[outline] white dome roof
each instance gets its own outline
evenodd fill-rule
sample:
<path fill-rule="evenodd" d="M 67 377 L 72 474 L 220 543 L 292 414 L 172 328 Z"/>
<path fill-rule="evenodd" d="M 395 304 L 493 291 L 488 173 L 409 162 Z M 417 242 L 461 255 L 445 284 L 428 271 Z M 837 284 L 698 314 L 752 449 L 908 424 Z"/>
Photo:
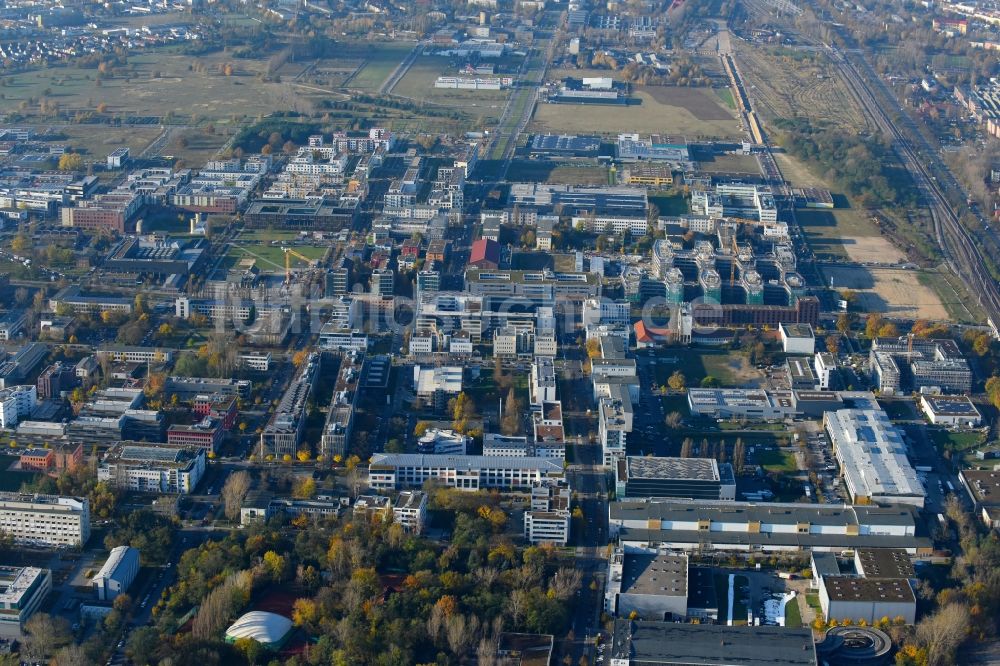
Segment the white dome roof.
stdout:
<path fill-rule="evenodd" d="M 292 628 L 292 621 L 278 614 L 261 611 L 253 611 L 243 615 L 232 625 L 226 630 L 226 639 L 234 641 L 241 638 L 251 638 L 262 644 L 275 644 L 280 642 Z"/>

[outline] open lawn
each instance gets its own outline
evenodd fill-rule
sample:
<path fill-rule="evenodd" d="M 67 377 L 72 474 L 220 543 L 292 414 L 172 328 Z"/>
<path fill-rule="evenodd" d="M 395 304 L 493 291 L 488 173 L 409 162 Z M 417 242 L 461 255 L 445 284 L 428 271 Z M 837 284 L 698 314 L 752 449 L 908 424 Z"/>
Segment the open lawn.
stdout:
<path fill-rule="evenodd" d="M 359 46 L 364 52 L 364 64 L 354 77 L 348 82 L 347 87 L 354 89 L 369 90 L 377 90 L 385 81 L 413 48 L 413 43 L 372 43 Z"/>
<path fill-rule="evenodd" d="M 715 377 L 725 387 L 745 387 L 758 386 L 763 378 L 763 374 L 751 365 L 744 354 L 719 350 L 687 349 L 682 354 L 668 348 L 653 367 L 655 379 L 658 385 L 665 385 L 671 374 L 678 369 L 684 375 L 688 386 L 698 386 L 699 382 L 707 376 Z"/>
<path fill-rule="evenodd" d="M 797 596 L 789 600 L 785 605 L 785 627 L 792 628 L 800 628 L 802 625 L 802 621 L 801 612 L 799 606 L 798 598 Z"/>
<path fill-rule="evenodd" d="M 391 95 L 446 108 L 455 111 L 460 111 L 471 119 L 475 119 L 477 125 L 495 122 L 501 115 L 512 90 L 473 90 L 439 89 L 434 87 L 434 83 L 438 76 L 446 75 L 453 76 L 459 74 L 451 60 L 443 57 L 422 55 L 417 58 L 404 75 L 391 90 Z"/>
<path fill-rule="evenodd" d="M 928 434 L 936 446 L 942 451 L 951 451 L 957 453 L 962 453 L 968 450 L 979 446 L 985 442 L 985 438 L 983 434 L 979 432 L 953 432 L 942 428 L 928 429 Z"/>
<path fill-rule="evenodd" d="M 232 258 L 234 264 L 242 258 L 248 256 L 257 259 L 257 267 L 264 272 L 272 272 L 279 273 L 285 270 L 285 254 L 281 247 L 266 245 L 254 245 L 248 246 L 232 245 L 226 256 Z M 303 245 L 296 245 L 294 250 L 314 261 L 319 261 L 330 248 L 326 247 Z M 290 264 L 292 269 L 308 267 L 308 263 L 293 255 Z"/>
<path fill-rule="evenodd" d="M 738 139 L 743 135 L 735 115 L 711 89 L 652 86 L 637 86 L 632 96 L 638 103 L 627 106 L 607 105 L 595 105 L 539 104 L 530 127 L 532 131 L 617 134 L 623 132 L 654 133 L 684 136 L 691 140 L 699 138 L 717 138 Z"/>
<path fill-rule="evenodd" d="M 712 156 L 711 160 L 698 160 L 697 165 L 699 170 L 710 173 L 731 173 L 750 174 L 754 176 L 760 176 L 760 170 L 759 165 L 755 157 L 751 155 L 728 154 Z"/>
<path fill-rule="evenodd" d="M 918 279 L 919 272 L 911 270 L 827 264 L 820 266 L 826 284 L 831 284 L 837 290 L 849 289 L 857 293 L 859 309 L 866 312 L 877 312 L 900 318 L 943 320 L 948 319 L 948 313 L 937 294 Z"/>
<path fill-rule="evenodd" d="M 122 146 L 128 146 L 132 155 L 139 155 L 160 133 L 160 128 L 154 125 L 150 126 L 118 127 L 83 125 L 66 125 L 58 128 L 58 141 L 68 144 L 74 151 L 83 154 L 85 162 L 92 160 L 103 163 L 108 153 Z"/>
<path fill-rule="evenodd" d="M 862 263 L 894 263 L 905 261 L 905 255 L 900 251 L 887 239 L 880 235 L 878 228 L 864 212 L 849 208 L 836 209 L 797 209 L 796 218 L 809 238 L 810 245 L 818 258 L 829 258 L 848 259 Z"/>
<path fill-rule="evenodd" d="M 797 471 L 797 467 L 794 455 L 779 449 L 768 449 L 766 450 L 758 450 L 753 455 L 753 462 L 761 466 L 768 472 L 791 473 Z"/>

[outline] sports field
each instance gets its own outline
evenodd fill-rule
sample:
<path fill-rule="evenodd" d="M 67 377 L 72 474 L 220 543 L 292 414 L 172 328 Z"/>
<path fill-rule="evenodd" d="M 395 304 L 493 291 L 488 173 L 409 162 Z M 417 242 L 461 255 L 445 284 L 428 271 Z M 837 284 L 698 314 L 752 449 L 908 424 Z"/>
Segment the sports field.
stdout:
<path fill-rule="evenodd" d="M 627 106 L 595 105 L 538 104 L 531 126 L 533 131 L 616 134 L 623 132 L 656 133 L 683 136 L 691 140 L 700 138 L 739 139 L 742 134 L 736 115 L 712 89 L 657 86 L 637 86 L 632 96 L 640 103 Z"/>

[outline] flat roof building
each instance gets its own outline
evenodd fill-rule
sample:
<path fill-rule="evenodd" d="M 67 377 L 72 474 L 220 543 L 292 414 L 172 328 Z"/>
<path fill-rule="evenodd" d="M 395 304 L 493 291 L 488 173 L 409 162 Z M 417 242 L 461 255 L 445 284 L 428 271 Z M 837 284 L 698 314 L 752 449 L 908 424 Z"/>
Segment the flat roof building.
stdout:
<path fill-rule="evenodd" d="M 162 446 L 141 446 L 122 443 L 109 450 L 98 466 L 98 480 L 107 482 L 117 488 L 139 492 L 163 494 L 189 494 L 196 488 L 205 471 L 206 449 L 193 447 L 173 448 Z"/>
<path fill-rule="evenodd" d="M 616 462 L 615 469 L 617 499 L 655 497 L 689 499 L 735 500 L 736 486 L 732 465 L 707 458 L 646 457 L 629 456 Z"/>
<path fill-rule="evenodd" d="M 609 662 L 613 666 L 648 666 L 671 665 L 728 666 L 735 664 L 742 666 L 813 666 L 817 663 L 812 631 L 808 628 L 794 629 L 770 626 L 732 626 L 618 619 L 614 626 Z"/>
<path fill-rule="evenodd" d="M 774 552 L 804 550 L 842 551 L 857 548 L 901 548 L 910 553 L 930 553 L 932 543 L 929 538 L 918 536 L 913 508 L 905 505 L 889 507 L 779 503 L 719 502 L 707 500 L 650 500 L 612 502 L 609 506 L 609 531 L 612 538 L 618 538 L 623 547 L 661 548 L 682 550 L 703 549 Z"/>
<path fill-rule="evenodd" d="M 805 324 L 793 323 L 779 323 L 779 334 L 782 342 L 783 350 L 786 354 L 802 354 L 813 355 L 815 352 L 815 336 L 811 325 L 806 323 Z"/>
<path fill-rule="evenodd" d="M 881 410 L 865 409 L 845 409 L 824 413 L 824 425 L 831 440 L 834 454 L 838 461 L 848 493 L 855 504 L 881 503 L 886 504 L 908 504 L 923 507 L 926 493 L 907 457 L 906 446 L 901 433 Z"/>
<path fill-rule="evenodd" d="M 982 415 L 968 396 L 951 396 L 929 395 L 921 395 L 920 402 L 921 408 L 932 424 L 953 427 L 979 427 L 982 422 Z"/>
<path fill-rule="evenodd" d="M 632 552 L 618 550 L 611 555 L 605 599 L 605 611 L 618 617 L 628 617 L 634 612 L 640 618 L 646 620 L 674 620 L 687 618 L 688 574 L 688 557 L 684 555 L 673 555 L 660 552 Z"/>
<path fill-rule="evenodd" d="M 820 603 L 824 617 L 841 621 L 848 619 L 856 623 L 863 619 L 868 624 L 874 624 L 885 618 L 892 620 L 901 616 L 907 624 L 915 623 L 916 601 L 912 587 L 907 579 L 898 578 L 894 579 L 884 578 L 875 579 L 841 575 L 843 576 L 825 576 L 820 583 L 819 590 Z"/>
<path fill-rule="evenodd" d="M 52 590 L 51 570 L 33 567 L 22 567 L 0 566 L 0 636 L 7 638 L 20 638 L 26 621 L 38 610 Z"/>
<path fill-rule="evenodd" d="M 762 389 L 712 389 L 690 388 L 688 392 L 689 409 L 693 415 L 710 417 L 718 419 L 779 420 L 793 416 L 796 412 L 792 393 L 787 391 L 768 392 Z"/>
<path fill-rule="evenodd" d="M 369 486 L 375 490 L 389 490 L 405 488 L 420 488 L 428 479 L 436 479 L 446 485 L 463 490 L 527 488 L 547 478 L 562 478 L 563 466 L 557 461 L 545 458 L 529 457 L 456 456 L 411 454 L 391 454 L 377 453 L 372 457 L 369 469 Z"/>
<path fill-rule="evenodd" d="M 17 544 L 53 547 L 59 546 L 74 547 L 85 545 L 90 535 L 90 524 L 89 501 L 85 498 L 66 496 L 25 494 L 12 492 L 0 493 L 0 531 L 11 536 Z"/>
<path fill-rule="evenodd" d="M 975 509 L 986 526 L 993 529 L 1000 529 L 1000 470 L 976 470 L 966 469 L 959 472 L 959 479 L 973 502 Z"/>

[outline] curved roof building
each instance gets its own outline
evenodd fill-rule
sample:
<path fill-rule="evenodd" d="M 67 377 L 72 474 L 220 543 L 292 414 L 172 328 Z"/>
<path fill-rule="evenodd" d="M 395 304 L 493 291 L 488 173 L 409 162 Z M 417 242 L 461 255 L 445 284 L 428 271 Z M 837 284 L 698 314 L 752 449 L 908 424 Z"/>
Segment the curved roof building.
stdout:
<path fill-rule="evenodd" d="M 290 635 L 293 625 L 291 620 L 275 613 L 260 611 L 253 611 L 245 614 L 226 630 L 225 640 L 231 643 L 242 638 L 251 638 L 270 649 L 277 649 L 281 647 Z"/>

